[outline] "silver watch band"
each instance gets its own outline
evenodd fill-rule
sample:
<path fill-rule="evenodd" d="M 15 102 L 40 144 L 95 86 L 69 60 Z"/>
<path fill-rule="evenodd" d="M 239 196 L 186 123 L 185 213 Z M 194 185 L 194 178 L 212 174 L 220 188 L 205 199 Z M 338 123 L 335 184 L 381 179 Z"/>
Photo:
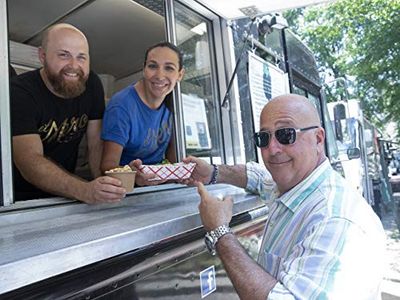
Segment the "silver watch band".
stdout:
<path fill-rule="evenodd" d="M 226 234 L 231 233 L 232 233 L 232 231 L 230 227 L 226 225 L 222 225 L 218 227 L 211 231 L 210 230 L 210 234 L 214 239 L 216 244 L 220 238 Z"/>
<path fill-rule="evenodd" d="M 225 225 L 222 225 L 212 230 L 211 231 L 206 233 L 205 238 L 205 243 L 208 250 L 213 256 L 216 255 L 216 245 L 220 238 L 225 235 L 229 233 L 233 233 L 229 226 Z"/>

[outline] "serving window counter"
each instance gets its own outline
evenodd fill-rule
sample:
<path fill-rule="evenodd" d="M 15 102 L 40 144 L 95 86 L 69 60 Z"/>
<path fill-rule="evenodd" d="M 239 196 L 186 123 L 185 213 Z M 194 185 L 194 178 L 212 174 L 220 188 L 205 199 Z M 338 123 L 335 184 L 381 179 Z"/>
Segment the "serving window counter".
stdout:
<path fill-rule="evenodd" d="M 138 188 L 118 204 L 88 205 L 59 198 L 39 200 L 25 208 L 23 202 L 9 207 L 3 207 L 0 211 L 0 278 L 0 294 L 3 299 L 153 299 L 159 298 L 164 299 L 199 299 L 201 295 L 201 286 L 200 273 L 210 267 L 214 267 L 216 279 L 216 290 L 209 296 L 230 299 L 237 297 L 219 259 L 210 255 L 207 251 L 203 242 L 204 232 L 198 211 L 199 198 L 196 188 L 171 184 L 155 188 Z M 256 256 L 268 209 L 257 195 L 248 194 L 242 189 L 223 184 L 206 186 L 210 193 L 217 196 L 232 195 L 234 200 L 234 215 L 231 225 L 249 252 Z"/>

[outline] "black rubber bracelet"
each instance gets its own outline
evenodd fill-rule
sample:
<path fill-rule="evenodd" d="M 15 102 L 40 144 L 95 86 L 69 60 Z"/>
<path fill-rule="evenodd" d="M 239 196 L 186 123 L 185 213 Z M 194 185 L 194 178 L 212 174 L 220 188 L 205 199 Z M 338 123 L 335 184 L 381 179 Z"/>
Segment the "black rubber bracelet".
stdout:
<path fill-rule="evenodd" d="M 214 168 L 213 171 L 210 182 L 208 183 L 211 184 L 216 184 L 217 182 L 218 175 L 219 173 L 219 169 L 218 165 L 214 164 L 212 164 L 213 168 Z"/>

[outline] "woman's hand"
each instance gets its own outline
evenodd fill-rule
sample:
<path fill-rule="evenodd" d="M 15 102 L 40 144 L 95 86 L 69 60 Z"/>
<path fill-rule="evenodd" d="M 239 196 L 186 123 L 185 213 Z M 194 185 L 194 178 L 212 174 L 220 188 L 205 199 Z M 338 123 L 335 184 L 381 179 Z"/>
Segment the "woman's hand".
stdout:
<path fill-rule="evenodd" d="M 155 179 L 158 177 L 154 174 L 146 174 L 141 171 L 142 162 L 139 158 L 130 162 L 129 165 L 132 169 L 136 171 L 136 176 L 135 181 L 136 185 L 141 186 L 152 186 L 161 184 L 167 181 L 168 180 L 163 180 Z"/>

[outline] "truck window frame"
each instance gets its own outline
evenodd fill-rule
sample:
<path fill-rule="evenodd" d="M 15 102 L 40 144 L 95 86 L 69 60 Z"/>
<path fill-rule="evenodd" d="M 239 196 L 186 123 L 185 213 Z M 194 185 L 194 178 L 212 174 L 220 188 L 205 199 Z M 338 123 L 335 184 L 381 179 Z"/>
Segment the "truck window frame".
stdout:
<path fill-rule="evenodd" d="M 2 24 L 0 31 L 0 53 L 3 53 L 0 57 L 0 79 L 0 100 L 0 145 L 1 143 L 0 154 L 1 162 L 0 164 L 1 168 L 0 185 L 1 189 L 0 196 L 0 206 L 10 206 L 13 202 L 12 164 L 11 163 L 12 158 L 11 147 L 10 104 L 9 77 L 9 67 L 10 62 L 9 57 L 8 29 L 7 14 L 7 1 L 0 1 L 0 24 Z"/>

